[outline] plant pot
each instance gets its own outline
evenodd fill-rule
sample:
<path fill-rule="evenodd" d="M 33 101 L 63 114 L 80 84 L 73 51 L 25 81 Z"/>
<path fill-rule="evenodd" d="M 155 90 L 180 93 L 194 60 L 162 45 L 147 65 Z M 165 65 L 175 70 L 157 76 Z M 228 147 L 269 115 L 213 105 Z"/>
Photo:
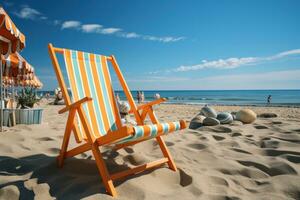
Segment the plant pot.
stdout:
<path fill-rule="evenodd" d="M 35 108 L 31 108 L 29 109 L 16 109 L 16 123 L 19 124 L 41 124 L 42 119 L 42 115 L 43 109 Z"/>
<path fill-rule="evenodd" d="M 10 109 L 4 108 L 3 111 L 3 126 L 9 126 L 7 127 L 14 126 L 16 124 L 15 117 L 15 109 Z"/>

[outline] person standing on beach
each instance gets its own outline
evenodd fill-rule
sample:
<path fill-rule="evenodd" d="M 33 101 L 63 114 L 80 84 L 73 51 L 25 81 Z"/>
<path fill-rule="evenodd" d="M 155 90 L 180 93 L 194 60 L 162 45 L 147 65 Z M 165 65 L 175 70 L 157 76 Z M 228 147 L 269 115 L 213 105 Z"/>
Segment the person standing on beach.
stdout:
<path fill-rule="evenodd" d="M 272 96 L 270 94 L 267 98 L 267 103 L 270 104 L 271 102 Z"/>
<path fill-rule="evenodd" d="M 120 100 L 119 93 L 116 93 L 116 101 L 119 102 L 120 102 Z"/>
<path fill-rule="evenodd" d="M 144 92 L 139 93 L 141 94 L 141 103 L 144 103 L 145 99 Z"/>
<path fill-rule="evenodd" d="M 141 102 L 141 95 L 140 91 L 137 91 L 137 99 L 139 105 Z"/>
<path fill-rule="evenodd" d="M 48 91 L 45 95 L 45 97 L 48 101 L 50 97 L 50 93 Z"/>

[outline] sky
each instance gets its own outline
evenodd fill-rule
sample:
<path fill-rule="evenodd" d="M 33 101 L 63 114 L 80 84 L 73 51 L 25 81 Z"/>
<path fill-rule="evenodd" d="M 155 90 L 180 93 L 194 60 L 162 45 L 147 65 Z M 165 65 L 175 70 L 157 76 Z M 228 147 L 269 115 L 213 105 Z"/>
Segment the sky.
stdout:
<path fill-rule="evenodd" d="M 43 90 L 52 90 L 58 86 L 48 51 L 47 46 L 49 42 L 55 46 L 106 55 L 111 55 L 115 56 L 131 90 L 212 90 L 235 89 L 300 89 L 300 0 L 184 0 L 90 0 L 82 1 L 76 0 L 64 1 L 46 0 L 40 1 L 30 0 L 14 1 L 0 0 L 1 4 L 21 31 L 26 35 L 26 47 L 21 53 L 29 63 L 35 67 L 36 73 L 44 84 Z M 116 76 L 112 74 L 114 89 L 120 89 Z"/>

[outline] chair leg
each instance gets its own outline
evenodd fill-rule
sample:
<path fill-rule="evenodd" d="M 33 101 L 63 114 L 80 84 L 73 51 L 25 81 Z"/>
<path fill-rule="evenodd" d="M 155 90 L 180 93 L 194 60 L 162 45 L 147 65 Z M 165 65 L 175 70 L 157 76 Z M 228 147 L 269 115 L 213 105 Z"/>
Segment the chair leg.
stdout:
<path fill-rule="evenodd" d="M 57 164 L 59 168 L 62 168 L 63 166 L 63 162 L 65 158 L 65 153 L 67 150 L 68 145 L 70 137 L 71 131 L 67 131 L 69 132 L 65 132 L 62 145 L 59 156 L 57 158 Z"/>
<path fill-rule="evenodd" d="M 76 110 L 75 112 L 75 110 L 71 110 L 68 117 L 67 124 L 65 130 L 63 141 L 59 156 L 57 158 L 57 163 L 59 168 L 63 167 L 63 162 L 65 158 L 65 154 L 67 150 L 70 138 L 71 133 L 73 126 L 73 122 Z"/>
<path fill-rule="evenodd" d="M 105 163 L 103 159 L 102 155 L 97 145 L 98 144 L 92 144 L 92 150 L 96 163 L 98 170 L 102 178 L 102 180 L 106 189 L 108 193 L 114 197 L 118 196 L 115 188 L 113 184 L 113 182 L 110 176 Z"/>
<path fill-rule="evenodd" d="M 164 157 L 168 158 L 168 162 L 167 162 L 170 169 L 174 171 L 177 171 L 177 168 L 173 159 L 163 139 L 160 135 L 159 137 L 156 137 L 156 139 L 159 145 L 164 156 Z"/>
<path fill-rule="evenodd" d="M 157 137 L 156 138 L 156 139 L 159 145 L 164 156 L 164 157 L 168 158 L 168 165 L 171 170 L 176 171 L 177 171 L 177 168 L 169 151 L 162 137 L 163 136 L 159 136 Z M 158 120 L 154 113 L 152 106 L 150 109 L 149 107 L 149 111 L 148 113 L 151 120 L 153 124 L 157 124 L 158 122 Z"/>

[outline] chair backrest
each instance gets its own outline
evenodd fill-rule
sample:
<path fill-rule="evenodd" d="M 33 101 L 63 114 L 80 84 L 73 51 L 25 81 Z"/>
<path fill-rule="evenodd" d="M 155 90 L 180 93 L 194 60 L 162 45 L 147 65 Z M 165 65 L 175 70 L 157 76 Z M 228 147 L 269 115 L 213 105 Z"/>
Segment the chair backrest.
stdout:
<path fill-rule="evenodd" d="M 107 61 L 108 61 L 108 56 L 99 55 L 66 49 L 59 49 L 59 52 L 54 50 L 59 48 L 53 48 L 52 45 L 49 45 L 50 54 L 54 65 L 55 71 L 67 105 L 77 101 L 85 97 L 92 97 L 94 100 L 84 104 L 83 107 L 88 123 L 95 138 L 97 138 L 117 130 L 122 127 L 121 120 L 117 106 L 114 92 L 112 86 L 110 74 Z M 55 54 L 56 52 L 63 53 L 64 61 L 71 91 L 71 99 L 69 96 L 64 79 Z M 77 139 L 83 138 L 86 139 L 86 135 L 81 124 L 80 120 L 76 120 L 79 128 Z"/>

